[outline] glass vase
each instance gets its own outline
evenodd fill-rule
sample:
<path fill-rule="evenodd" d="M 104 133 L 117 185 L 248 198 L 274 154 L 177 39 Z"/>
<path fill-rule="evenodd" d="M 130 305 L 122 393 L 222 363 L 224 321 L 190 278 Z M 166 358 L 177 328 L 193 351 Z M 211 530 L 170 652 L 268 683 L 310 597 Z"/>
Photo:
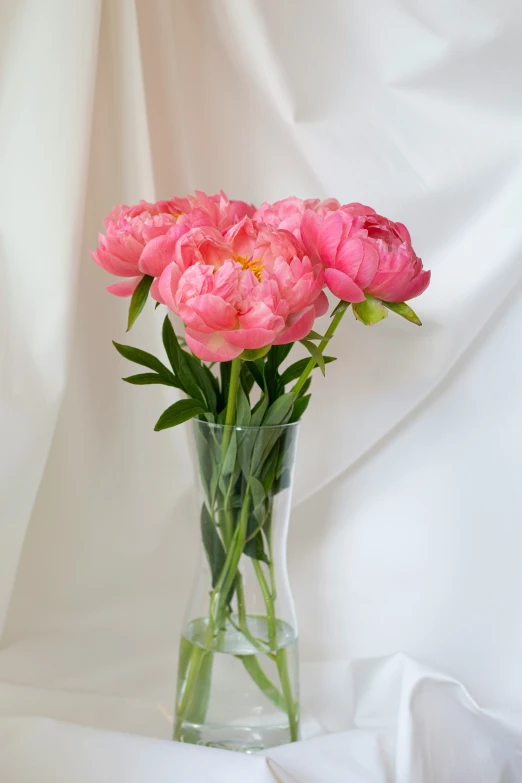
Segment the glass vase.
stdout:
<path fill-rule="evenodd" d="M 192 594 L 189 601 L 181 637 L 174 728 L 174 740 L 246 752 L 252 752 L 297 740 L 299 732 L 299 699 L 297 627 L 287 571 L 286 544 L 299 423 L 261 427 L 236 427 L 191 420 L 197 472 L 199 521 L 202 545 L 199 564 Z"/>

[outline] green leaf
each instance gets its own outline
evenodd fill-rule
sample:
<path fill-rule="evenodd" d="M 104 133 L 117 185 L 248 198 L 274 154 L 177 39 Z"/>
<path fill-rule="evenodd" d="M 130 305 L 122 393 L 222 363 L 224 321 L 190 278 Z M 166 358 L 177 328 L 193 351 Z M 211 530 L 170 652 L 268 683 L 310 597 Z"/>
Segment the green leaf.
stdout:
<path fill-rule="evenodd" d="M 249 426 L 251 418 L 250 404 L 241 383 L 238 386 L 236 402 L 236 407 L 235 426 L 239 426 L 244 427 Z"/>
<path fill-rule="evenodd" d="M 122 380 L 128 383 L 136 385 L 161 384 L 181 389 L 181 385 L 175 379 L 173 380 L 167 378 L 156 373 L 143 373 L 122 378 Z"/>
<path fill-rule="evenodd" d="M 223 545 L 211 516 L 205 504 L 203 504 L 201 509 L 200 522 L 202 538 L 210 568 L 212 577 L 212 587 L 215 587 L 225 563 L 226 555 Z"/>
<path fill-rule="evenodd" d="M 264 380 L 263 369 L 260 369 L 258 362 L 252 362 L 248 361 L 246 364 L 255 381 L 260 388 L 264 391 L 265 387 Z"/>
<path fill-rule="evenodd" d="M 248 519 L 247 530 L 247 539 L 243 551 L 250 557 L 268 563 L 268 559 L 264 549 L 263 537 L 261 531 L 267 519 L 268 508 L 266 503 L 267 497 L 262 483 L 251 475 L 249 479 L 250 490 L 253 502 L 253 507 Z"/>
<path fill-rule="evenodd" d="M 355 318 L 366 325 L 374 325 L 387 317 L 388 313 L 380 300 L 368 294 L 365 294 L 365 301 L 363 302 L 352 304 L 352 308 Z"/>
<path fill-rule="evenodd" d="M 404 318 L 414 324 L 419 326 L 423 325 L 419 318 L 410 306 L 403 302 L 399 303 L 392 303 L 383 301 L 382 304 L 388 309 Z"/>
<path fill-rule="evenodd" d="M 263 538 L 260 529 L 255 536 L 246 542 L 243 550 L 246 555 L 252 558 L 269 564 L 269 560 L 265 551 L 264 548 Z"/>
<path fill-rule="evenodd" d="M 298 398 L 304 397 L 310 387 L 312 382 L 312 378 L 310 376 L 305 382 L 302 387 L 298 394 Z"/>
<path fill-rule="evenodd" d="M 192 418 L 197 415 L 205 412 L 204 408 L 199 401 L 189 398 L 180 400 L 165 410 L 158 420 L 154 428 L 157 431 L 172 427 L 184 422 Z"/>
<path fill-rule="evenodd" d="M 266 494 L 262 482 L 253 476 L 250 476 L 250 487 L 253 503 L 253 514 L 259 521 L 264 515 L 264 511 L 263 507 L 266 499 Z"/>
<path fill-rule="evenodd" d="M 234 472 L 236 467 L 237 451 L 237 442 L 236 431 L 234 430 L 231 435 L 223 461 L 221 471 L 222 475 L 227 475 Z"/>
<path fill-rule="evenodd" d="M 251 427 L 256 427 L 260 426 L 268 406 L 268 396 L 264 393 L 256 404 L 253 409 L 250 424 Z"/>
<path fill-rule="evenodd" d="M 129 308 L 127 331 L 129 331 L 144 307 L 148 297 L 150 288 L 155 277 L 144 275 L 142 279 L 134 291 L 131 300 Z"/>
<path fill-rule="evenodd" d="M 274 449 L 269 458 L 264 462 L 262 473 L 262 483 L 266 493 L 269 494 L 273 491 L 273 485 L 275 480 L 278 460 L 278 449 Z"/>
<path fill-rule="evenodd" d="M 298 398 L 295 402 L 290 422 L 295 422 L 299 420 L 302 416 L 307 408 L 311 398 L 311 393 Z"/>
<path fill-rule="evenodd" d="M 293 394 L 290 392 L 281 396 L 273 402 L 268 409 L 263 419 L 262 424 L 264 426 L 274 426 L 276 425 L 283 424 L 291 409 L 293 404 Z"/>
<path fill-rule="evenodd" d="M 315 359 L 316 363 L 320 368 L 323 375 L 325 375 L 325 363 L 324 358 L 322 354 L 317 347 L 311 342 L 305 339 L 300 341 L 307 349 L 313 358 Z"/>
<path fill-rule="evenodd" d="M 168 314 L 164 320 L 162 334 L 164 347 L 172 367 L 176 375 L 188 396 L 204 401 L 205 397 L 195 378 L 188 360 L 189 355 L 184 352 L 179 345 L 177 337 L 171 323 Z"/>
<path fill-rule="evenodd" d="M 265 387 L 269 397 L 269 401 L 272 402 L 278 397 L 278 389 L 279 379 L 278 366 L 277 351 L 271 349 L 264 366 L 264 375 Z"/>
<path fill-rule="evenodd" d="M 242 470 L 247 480 L 261 471 L 265 462 L 269 458 L 281 435 L 281 431 L 277 429 L 267 429 L 287 422 L 291 413 L 293 402 L 293 394 L 289 393 L 280 397 L 268 407 L 262 419 L 259 430 L 253 442 L 248 439 L 239 444 L 239 459 Z M 256 423 L 260 417 L 256 415 Z"/>
<path fill-rule="evenodd" d="M 163 377 L 170 380 L 174 385 L 178 386 L 178 383 L 173 373 L 159 360 L 153 355 L 134 347 L 120 344 L 113 341 L 113 344 L 119 353 L 128 360 L 146 367 L 154 371 Z"/>
<path fill-rule="evenodd" d="M 268 359 L 268 361 L 272 361 L 276 369 L 280 366 L 287 357 L 293 347 L 295 343 L 291 342 L 283 345 L 272 346 Z"/>
<path fill-rule="evenodd" d="M 343 313 L 350 305 L 350 303 L 342 300 L 341 299 L 331 313 L 330 316 L 331 317 L 335 316 L 338 313 L 342 311 Z"/>
<path fill-rule="evenodd" d="M 219 461 L 221 457 L 221 451 L 220 447 L 215 440 L 212 428 L 201 427 L 196 425 L 193 429 L 198 462 L 199 474 L 201 480 L 210 506 L 213 502 L 213 496 L 217 481 L 217 477 Z"/>
<path fill-rule="evenodd" d="M 279 372 L 279 367 L 287 357 L 295 343 L 289 343 L 284 345 L 272 346 L 267 358 L 264 369 L 265 387 L 268 393 L 269 399 L 272 402 L 280 396 L 284 392 L 284 388 L 282 387 Z"/>
<path fill-rule="evenodd" d="M 332 338 L 321 335 L 315 331 L 313 330 L 307 334 L 305 339 L 310 340 L 315 340 L 328 341 Z"/>
<path fill-rule="evenodd" d="M 240 376 L 241 383 L 245 392 L 246 396 L 249 398 L 250 393 L 255 382 L 255 381 L 246 363 L 247 362 L 242 362 Z"/>
<path fill-rule="evenodd" d="M 226 408 L 228 397 L 229 388 L 230 382 L 231 368 L 232 362 L 221 362 L 219 367 L 220 371 L 221 385 L 221 394 L 220 405 L 224 408 Z"/>
<path fill-rule="evenodd" d="M 292 381 L 297 379 L 301 376 L 309 362 L 307 357 L 296 362 L 285 369 L 281 376 L 281 383 L 284 387 Z M 323 358 L 325 365 L 331 362 L 336 361 L 336 357 L 327 356 L 323 356 Z"/>
<path fill-rule="evenodd" d="M 202 364 L 193 356 L 189 354 L 184 354 L 190 369 L 198 386 L 203 393 L 210 411 L 217 413 L 217 403 L 216 380 L 208 367 Z"/>
<path fill-rule="evenodd" d="M 156 310 L 160 305 L 161 303 L 160 302 L 156 302 L 155 307 L 154 309 Z"/>

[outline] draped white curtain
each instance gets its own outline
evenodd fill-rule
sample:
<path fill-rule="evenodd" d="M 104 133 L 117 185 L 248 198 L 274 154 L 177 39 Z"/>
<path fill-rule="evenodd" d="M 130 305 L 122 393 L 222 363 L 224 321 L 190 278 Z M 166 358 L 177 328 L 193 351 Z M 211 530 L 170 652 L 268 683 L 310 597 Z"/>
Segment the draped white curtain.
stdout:
<path fill-rule="evenodd" d="M 522 103 L 522 8 L 515 0 L 321 0 L 1 0 L 0 47 L 0 779 L 7 783 L 129 781 L 398 781 L 402 783 L 515 783 L 522 779 L 521 451 Z M 119 381 L 128 368 L 111 346 L 111 338 L 160 353 L 160 314 L 149 308 L 125 337 L 125 302 L 106 295 L 107 276 L 88 258 L 103 217 L 115 203 L 182 195 L 196 188 L 258 203 L 291 195 L 361 201 L 410 226 L 416 250 L 433 273 L 431 288 L 415 305 L 425 325 L 420 330 L 394 317 L 370 330 L 347 317 L 333 347 L 340 360 L 314 381 L 314 397 L 303 425 L 290 542 L 290 568 L 300 626 L 306 736 L 323 735 L 270 753 L 270 760 L 160 742 L 170 734 L 178 635 L 197 546 L 184 428 L 154 434 L 153 423 L 172 398 L 161 387 L 132 388 Z"/>

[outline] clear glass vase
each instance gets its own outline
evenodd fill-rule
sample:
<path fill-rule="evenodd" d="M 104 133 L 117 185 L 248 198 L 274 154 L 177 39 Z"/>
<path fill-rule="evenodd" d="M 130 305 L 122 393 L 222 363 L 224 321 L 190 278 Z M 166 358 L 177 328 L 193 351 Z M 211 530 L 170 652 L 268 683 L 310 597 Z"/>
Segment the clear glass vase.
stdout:
<path fill-rule="evenodd" d="M 200 561 L 181 636 L 174 730 L 174 740 L 247 752 L 251 752 L 297 740 L 299 731 L 299 698 L 297 626 L 287 572 L 286 544 L 299 423 L 274 426 L 252 427 L 227 426 L 192 420 L 198 481 L 200 527 L 202 544 Z"/>

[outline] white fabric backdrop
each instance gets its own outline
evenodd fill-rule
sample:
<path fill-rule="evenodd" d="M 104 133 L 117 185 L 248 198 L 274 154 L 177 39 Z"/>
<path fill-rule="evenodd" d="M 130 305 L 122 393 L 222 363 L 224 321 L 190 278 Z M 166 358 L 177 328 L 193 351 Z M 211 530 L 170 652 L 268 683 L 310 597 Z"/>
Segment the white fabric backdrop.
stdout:
<path fill-rule="evenodd" d="M 522 780 L 521 440 L 522 236 L 522 8 L 516 0 L 321 0 L 43 0 L 3 0 L 1 5 L 0 210 L 0 774 L 1 782 L 188 781 L 398 781 L 402 783 L 512 783 Z M 409 226 L 434 282 L 417 305 L 425 327 L 416 329 L 394 317 L 370 330 L 348 319 L 334 345 L 340 360 L 314 382 L 314 397 L 303 428 L 290 545 L 290 568 L 300 625 L 306 735 L 324 735 L 270 753 L 270 760 L 162 742 L 169 736 L 179 629 L 198 539 L 191 513 L 191 473 L 182 429 L 156 434 L 152 424 L 170 398 L 167 391 L 126 387 L 119 381 L 126 368 L 109 341 L 124 340 L 125 304 L 105 294 L 106 276 L 87 257 L 103 218 L 113 204 L 182 194 L 197 187 L 260 203 L 292 194 L 363 201 Z M 160 351 L 160 315 L 149 309 L 135 325 L 131 343 Z"/>

